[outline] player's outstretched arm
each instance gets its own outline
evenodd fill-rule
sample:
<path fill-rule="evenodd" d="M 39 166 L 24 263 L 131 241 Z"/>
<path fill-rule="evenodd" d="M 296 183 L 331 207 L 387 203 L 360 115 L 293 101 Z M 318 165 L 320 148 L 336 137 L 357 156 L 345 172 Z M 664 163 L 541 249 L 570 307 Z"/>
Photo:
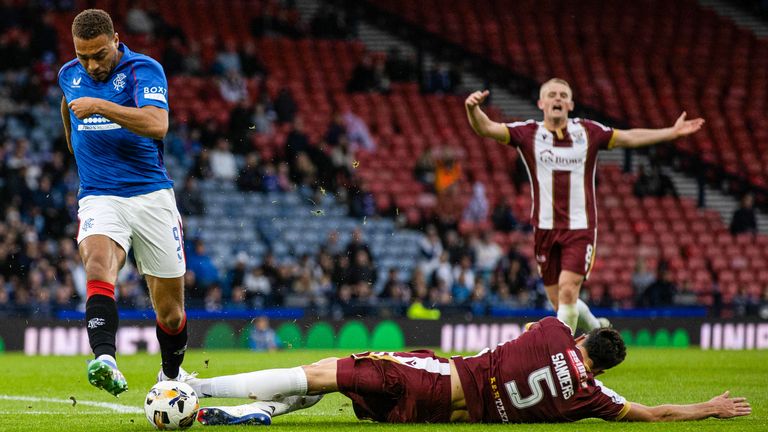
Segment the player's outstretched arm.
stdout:
<path fill-rule="evenodd" d="M 61 115 L 64 129 L 65 137 L 69 151 L 73 154 L 73 150 L 71 142 L 71 121 L 69 115 L 69 110 L 67 102 L 65 97 L 62 97 L 61 108 Z"/>
<path fill-rule="evenodd" d="M 737 397 L 731 398 L 729 392 L 727 391 L 721 395 L 717 396 L 706 402 L 684 405 L 662 405 L 650 407 L 635 403 L 631 403 L 630 410 L 622 420 L 626 421 L 651 422 L 697 420 L 713 417 L 722 419 L 750 415 L 751 407 L 744 397 Z"/>
<path fill-rule="evenodd" d="M 87 97 L 82 97 L 69 102 L 69 107 L 80 120 L 95 114 L 101 115 L 129 130 L 139 135 L 155 139 L 163 139 L 168 129 L 168 110 L 153 106 L 146 106 L 139 108 L 125 107 L 102 99 Z"/>
<path fill-rule="evenodd" d="M 491 120 L 488 117 L 479 107 L 489 94 L 488 89 L 483 91 L 476 91 L 469 95 L 465 101 L 465 106 L 470 125 L 476 134 L 482 137 L 492 138 L 499 142 L 508 143 L 510 138 L 509 131 L 505 125 Z"/>
<path fill-rule="evenodd" d="M 678 138 L 690 135 L 700 130 L 706 120 L 699 118 L 690 120 L 686 120 L 687 113 L 683 112 L 672 127 L 657 129 L 642 129 L 616 130 L 614 147 L 635 148 L 674 140 Z"/>

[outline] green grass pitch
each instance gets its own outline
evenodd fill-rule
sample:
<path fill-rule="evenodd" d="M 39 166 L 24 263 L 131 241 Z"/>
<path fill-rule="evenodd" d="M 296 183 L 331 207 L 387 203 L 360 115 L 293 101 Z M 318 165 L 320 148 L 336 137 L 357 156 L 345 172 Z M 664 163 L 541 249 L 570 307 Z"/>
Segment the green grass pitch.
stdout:
<path fill-rule="evenodd" d="M 711 420 L 670 424 L 643 424 L 609 423 L 597 420 L 587 420 L 571 424 L 541 425 L 393 425 L 357 421 L 347 399 L 337 394 L 327 396 L 313 408 L 273 419 L 272 428 L 282 431 L 307 431 L 324 429 L 335 431 L 403 431 L 484 430 L 491 428 L 518 431 L 592 431 L 596 430 L 625 431 L 768 431 L 768 353 L 757 351 L 715 351 L 631 348 L 625 363 L 602 377 L 605 384 L 631 400 L 647 404 L 699 402 L 729 389 L 733 395 L 745 395 L 753 405 L 752 416 L 728 420 Z M 51 431 L 68 432 L 91 431 L 145 431 L 154 430 L 143 415 L 142 402 L 159 369 L 159 357 L 144 354 L 119 357 L 119 363 L 129 382 L 129 391 L 117 399 L 93 388 L 87 383 L 85 375 L 86 357 L 26 357 L 19 354 L 7 353 L 0 355 L 0 431 Z M 344 356 L 347 352 L 302 350 L 268 354 L 243 351 L 198 351 L 187 353 L 185 368 L 204 377 L 277 367 L 288 367 L 312 362 L 328 356 Z M 227 404 L 227 400 L 205 399 L 201 405 Z M 203 426 L 196 424 L 193 430 L 203 430 Z M 223 427 L 205 429 L 225 430 Z M 119 414 L 118 409 L 128 410 Z"/>

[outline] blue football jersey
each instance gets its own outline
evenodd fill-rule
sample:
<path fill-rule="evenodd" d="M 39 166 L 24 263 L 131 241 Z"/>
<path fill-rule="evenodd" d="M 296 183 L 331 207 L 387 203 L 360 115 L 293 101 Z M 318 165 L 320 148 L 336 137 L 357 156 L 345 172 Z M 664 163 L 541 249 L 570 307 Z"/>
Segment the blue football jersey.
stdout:
<path fill-rule="evenodd" d="M 145 194 L 174 186 L 163 163 L 163 141 L 137 135 L 99 114 L 80 120 L 70 109 L 71 131 L 71 140 L 80 179 L 79 198 L 91 195 L 109 195 L 127 197 Z M 82 97 L 92 97 L 107 100 L 122 106 L 139 108 L 150 105 L 169 110 L 167 80 L 160 64 L 150 57 L 131 51 L 121 42 L 118 49 L 124 54 L 105 82 L 94 81 L 76 58 L 65 64 L 59 72 L 58 81 L 68 103 Z"/>

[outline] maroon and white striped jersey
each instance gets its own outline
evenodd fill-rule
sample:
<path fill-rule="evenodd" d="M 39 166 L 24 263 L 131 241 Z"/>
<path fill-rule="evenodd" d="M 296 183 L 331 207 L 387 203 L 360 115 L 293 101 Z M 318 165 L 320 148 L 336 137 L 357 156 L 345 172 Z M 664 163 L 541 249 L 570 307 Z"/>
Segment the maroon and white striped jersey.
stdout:
<path fill-rule="evenodd" d="M 598 150 L 612 148 L 615 134 L 613 129 L 590 120 L 576 118 L 568 121 L 566 128 L 553 132 L 544 127 L 544 123 L 532 120 L 506 124 L 510 137 L 509 145 L 514 146 L 522 156 L 531 180 L 533 204 L 531 214 L 531 224 L 539 229 L 589 229 L 596 228 L 597 218 L 595 195 L 595 178 Z"/>

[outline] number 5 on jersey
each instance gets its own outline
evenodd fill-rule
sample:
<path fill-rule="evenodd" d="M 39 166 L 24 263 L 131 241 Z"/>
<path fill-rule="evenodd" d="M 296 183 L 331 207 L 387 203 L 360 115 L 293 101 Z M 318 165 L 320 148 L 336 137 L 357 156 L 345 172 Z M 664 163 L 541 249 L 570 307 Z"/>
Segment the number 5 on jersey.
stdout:
<path fill-rule="evenodd" d="M 545 395 L 542 383 L 545 382 L 553 398 L 557 396 L 554 380 L 549 365 L 532 372 L 528 377 L 528 385 L 532 392 L 532 394 L 524 398 L 522 397 L 514 380 L 505 383 L 505 387 L 514 406 L 519 409 L 529 408 L 535 405 L 541 401 Z"/>

